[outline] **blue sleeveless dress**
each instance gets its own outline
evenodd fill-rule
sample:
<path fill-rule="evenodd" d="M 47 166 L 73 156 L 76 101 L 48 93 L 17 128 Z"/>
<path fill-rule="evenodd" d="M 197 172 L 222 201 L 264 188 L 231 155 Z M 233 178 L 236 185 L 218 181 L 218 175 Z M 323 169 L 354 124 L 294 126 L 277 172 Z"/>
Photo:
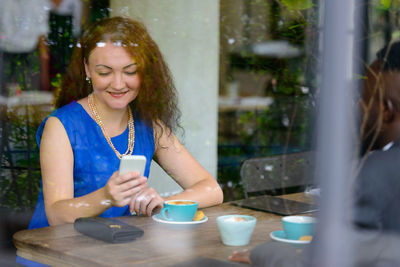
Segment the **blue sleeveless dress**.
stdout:
<path fill-rule="evenodd" d="M 90 116 L 79 103 L 75 101 L 56 110 L 50 115 L 58 118 L 64 126 L 71 145 L 74 157 L 74 167 L 73 171 L 74 187 L 74 197 L 79 197 L 90 193 L 104 186 L 113 173 L 118 170 L 120 161 L 106 140 L 99 126 Z M 144 155 L 147 160 L 144 176 L 148 177 L 150 169 L 150 164 L 154 154 L 154 138 L 152 126 L 150 127 L 134 113 L 135 141 L 133 155 Z M 49 226 L 45 212 L 43 193 L 41 184 L 36 208 L 28 228 L 31 229 Z M 111 138 L 114 147 L 122 154 L 126 151 L 128 144 L 128 127 L 121 135 Z M 111 207 L 99 216 L 103 217 L 116 217 L 125 215 L 129 215 L 129 209 L 127 205 L 124 207 Z M 48 117 L 40 125 L 37 132 L 36 139 L 39 146 L 44 127 Z"/>

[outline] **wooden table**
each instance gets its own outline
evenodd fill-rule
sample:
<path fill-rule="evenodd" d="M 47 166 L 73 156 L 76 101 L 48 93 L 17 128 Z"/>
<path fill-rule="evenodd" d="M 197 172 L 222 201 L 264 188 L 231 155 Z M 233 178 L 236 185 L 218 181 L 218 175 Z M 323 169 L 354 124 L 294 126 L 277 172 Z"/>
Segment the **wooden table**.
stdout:
<path fill-rule="evenodd" d="M 14 243 L 17 249 L 17 255 L 32 260 L 54 266 L 167 266 L 200 256 L 224 260 L 235 250 L 254 247 L 259 244 L 270 240 L 269 233 L 275 230 L 281 229 L 280 216 L 268 213 L 255 211 L 234 206 L 228 203 L 204 209 L 203 210 L 209 220 L 192 228 L 172 228 L 157 222 L 148 217 L 118 217 L 123 221 L 138 226 L 144 230 L 144 236 L 133 242 L 118 244 L 110 244 L 85 236 L 74 230 L 73 224 L 69 224 L 17 232 L 14 236 Z M 255 216 L 258 220 L 249 245 L 240 247 L 232 247 L 223 245 L 217 228 L 216 217 L 228 214 L 245 214 Z M 286 198 L 303 201 L 312 202 L 309 196 L 302 193 L 283 196 Z"/>

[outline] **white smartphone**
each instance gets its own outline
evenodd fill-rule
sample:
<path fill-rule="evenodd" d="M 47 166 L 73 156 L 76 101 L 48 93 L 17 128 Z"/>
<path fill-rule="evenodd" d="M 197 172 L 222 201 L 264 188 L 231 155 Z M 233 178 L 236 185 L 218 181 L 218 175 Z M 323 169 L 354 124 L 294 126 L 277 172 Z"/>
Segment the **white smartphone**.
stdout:
<path fill-rule="evenodd" d="M 122 174 L 133 171 L 139 172 L 141 177 L 142 175 L 143 177 L 146 165 L 146 157 L 141 155 L 126 155 L 122 157 L 120 162 L 119 173 Z"/>

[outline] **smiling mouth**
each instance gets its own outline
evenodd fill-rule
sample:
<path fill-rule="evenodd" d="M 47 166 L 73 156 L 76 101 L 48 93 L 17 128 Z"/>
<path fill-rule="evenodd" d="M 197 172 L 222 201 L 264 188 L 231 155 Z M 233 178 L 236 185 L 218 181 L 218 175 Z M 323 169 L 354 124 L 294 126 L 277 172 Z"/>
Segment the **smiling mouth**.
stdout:
<path fill-rule="evenodd" d="M 116 97 L 120 97 L 126 94 L 128 92 L 126 91 L 124 92 L 108 92 L 111 96 Z"/>

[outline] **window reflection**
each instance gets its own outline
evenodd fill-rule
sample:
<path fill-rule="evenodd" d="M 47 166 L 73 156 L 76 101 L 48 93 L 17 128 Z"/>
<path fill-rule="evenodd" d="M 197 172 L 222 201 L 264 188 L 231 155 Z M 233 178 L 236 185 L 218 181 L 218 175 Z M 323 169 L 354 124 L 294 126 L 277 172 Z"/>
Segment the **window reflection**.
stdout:
<path fill-rule="evenodd" d="M 318 34 L 314 20 L 318 13 L 318 7 L 306 6 L 298 7 L 289 3 L 283 4 L 277 1 L 239 1 L 234 5 L 229 1 L 221 1 L 220 17 L 221 21 L 220 42 L 221 46 L 220 63 L 219 127 L 218 144 L 218 177 L 224 185 L 226 199 L 235 199 L 243 197 L 241 193 L 242 186 L 239 174 L 240 165 L 243 160 L 253 157 L 264 157 L 280 154 L 311 150 L 313 121 L 312 116 L 315 106 L 314 99 L 316 79 L 315 67 L 317 60 L 312 55 L 317 52 L 313 47 L 318 43 Z M 280 193 L 302 191 L 305 187 L 292 187 L 288 185 L 280 188 Z"/>
<path fill-rule="evenodd" d="M 0 227 L 1 251 L 13 250 L 12 235 L 17 231 L 26 228 L 32 215 L 32 211 L 37 199 L 41 177 L 40 173 L 39 154 L 35 138 L 36 131 L 40 123 L 53 109 L 54 96 L 59 88 L 61 79 L 65 72 L 74 46 L 81 33 L 81 28 L 101 18 L 109 15 L 109 1 L 53 0 L 14 1 L 2 0 L 0 4 L 0 139 L 0 211 L 2 218 Z M 7 266 L 9 257 L 5 254 L 5 260 Z M 10 264 L 15 264 L 12 254 Z"/>
<path fill-rule="evenodd" d="M 318 105 L 320 53 L 321 44 L 320 29 L 323 7 L 319 1 L 288 1 L 268 0 L 252 1 L 238 0 L 234 1 L 220 0 L 220 32 L 218 106 L 218 148 L 217 175 L 219 183 L 224 187 L 225 201 L 236 200 L 246 197 L 245 185 L 240 176 L 241 167 L 244 161 L 251 158 L 293 154 L 315 150 L 315 112 Z M 34 138 L 37 127 L 44 117 L 51 112 L 54 95 L 58 90 L 72 51 L 83 27 L 102 17 L 110 16 L 112 1 L 53 1 L 49 5 L 39 0 L 18 6 L 19 1 L 0 1 L 4 15 L 0 13 L 0 29 L 1 137 L 0 206 L 7 215 L 3 235 L 10 246 L 11 233 L 26 227 L 31 211 L 36 201 L 40 180 L 40 169 L 37 145 Z M 357 26 L 367 28 L 362 39 L 365 52 L 356 62 L 369 66 L 375 58 L 376 52 L 388 42 L 399 38 L 398 1 L 371 1 L 362 24 Z M 385 167 L 375 167 L 361 157 L 361 163 L 372 169 L 362 169 L 361 175 L 365 174 L 371 179 L 365 186 L 357 184 L 355 196 L 367 187 L 375 195 L 357 199 L 364 204 L 375 198 L 390 197 L 396 183 L 391 183 L 379 189 L 378 178 L 389 163 L 396 160 L 396 155 L 392 155 L 385 160 Z M 286 181 L 292 181 L 289 159 L 283 158 L 284 170 L 273 178 L 282 181 L 271 190 L 264 190 L 263 194 L 283 194 L 304 191 L 318 185 L 310 182 L 294 185 Z M 386 217 L 397 227 L 397 203 L 394 196 L 384 208 L 392 207 L 393 215 L 375 214 L 377 210 L 358 210 L 355 214 L 357 221 L 362 217 L 370 217 L 374 220 L 384 216 L 375 228 L 383 228 Z M 259 168 L 264 173 L 271 173 L 277 165 L 267 163 Z M 366 157 L 374 146 L 363 146 L 361 154 Z M 13 11 L 28 15 L 19 21 Z M 118 12 L 129 14 L 129 7 L 122 7 Z M 366 79 L 365 73 L 357 73 L 356 78 Z M 369 224 L 357 222 L 363 227 L 371 228 Z M 393 170 L 391 178 L 397 177 L 397 171 Z M 264 180 L 267 176 L 263 174 L 259 180 Z M 357 153 L 359 148 L 355 147 L 353 152 Z M 380 122 L 377 117 L 373 123 Z M 389 240 L 393 238 L 390 231 Z"/>

